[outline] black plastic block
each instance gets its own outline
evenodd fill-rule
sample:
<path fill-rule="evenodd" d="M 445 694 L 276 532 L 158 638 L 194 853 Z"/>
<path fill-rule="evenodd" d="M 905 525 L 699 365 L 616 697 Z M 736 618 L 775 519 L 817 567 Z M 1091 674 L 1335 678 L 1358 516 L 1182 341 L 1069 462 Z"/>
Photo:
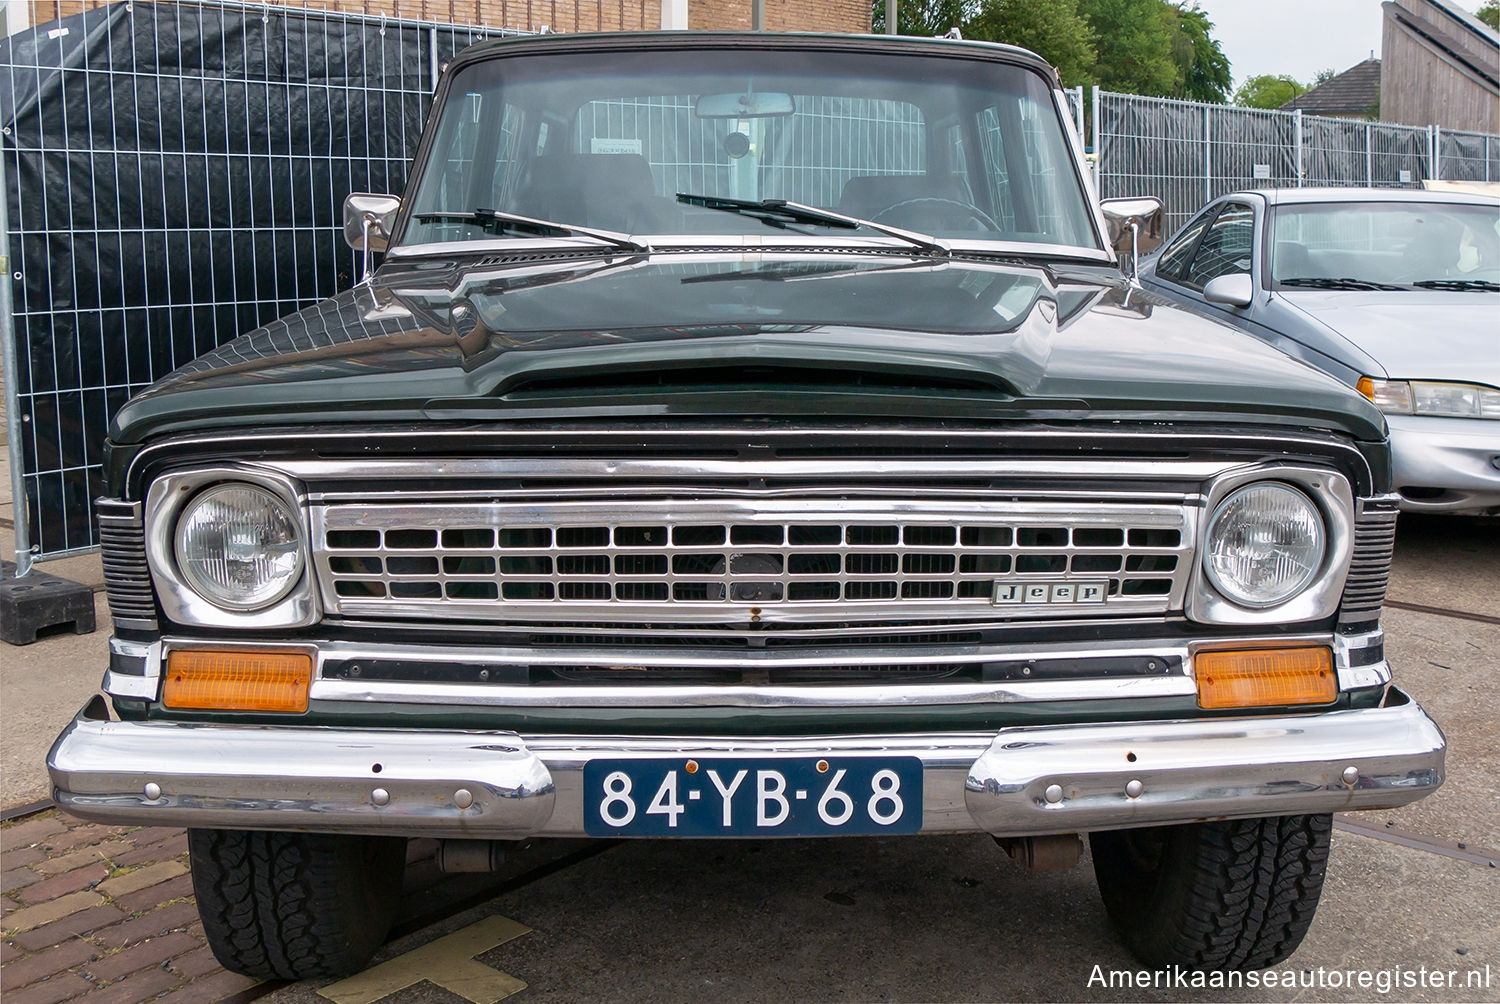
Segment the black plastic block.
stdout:
<path fill-rule="evenodd" d="M 70 624 L 76 634 L 92 633 L 96 627 L 93 590 L 88 586 L 66 579 L 33 570 L 23 578 L 15 578 L 15 564 L 0 561 L 0 640 L 13 645 L 25 645 L 36 641 L 39 630 Z"/>

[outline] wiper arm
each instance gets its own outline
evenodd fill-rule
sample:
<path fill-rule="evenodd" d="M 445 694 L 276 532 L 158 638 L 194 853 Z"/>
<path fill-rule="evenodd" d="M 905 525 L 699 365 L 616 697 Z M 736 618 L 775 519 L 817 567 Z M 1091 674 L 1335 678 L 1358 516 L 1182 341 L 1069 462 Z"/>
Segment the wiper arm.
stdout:
<path fill-rule="evenodd" d="M 1366 290 L 1399 291 L 1402 287 L 1373 281 L 1346 277 L 1336 278 L 1314 277 L 1299 277 L 1278 280 L 1279 284 L 1285 286 L 1302 286 L 1314 288 L 1334 290 Z"/>
<path fill-rule="evenodd" d="M 478 226 L 491 234 L 509 231 L 545 236 L 578 236 L 592 238 L 635 253 L 650 253 L 650 247 L 636 241 L 626 234 L 576 225 L 553 222 L 485 208 L 478 208 L 469 212 L 431 212 L 414 214 L 414 218 L 423 222 L 436 221 L 466 223 Z"/>
<path fill-rule="evenodd" d="M 1500 283 L 1484 280 L 1445 279 L 1415 281 L 1411 284 L 1416 287 L 1431 289 L 1462 291 L 1500 291 Z"/>
<path fill-rule="evenodd" d="M 775 199 L 747 200 L 682 193 L 677 193 L 676 200 L 681 203 L 719 211 L 731 212 L 760 220 L 770 226 L 785 229 L 791 224 L 804 224 L 850 229 L 866 228 L 904 241 L 934 257 L 949 257 L 952 251 L 934 237 L 868 220 L 838 213 L 799 203 Z"/>

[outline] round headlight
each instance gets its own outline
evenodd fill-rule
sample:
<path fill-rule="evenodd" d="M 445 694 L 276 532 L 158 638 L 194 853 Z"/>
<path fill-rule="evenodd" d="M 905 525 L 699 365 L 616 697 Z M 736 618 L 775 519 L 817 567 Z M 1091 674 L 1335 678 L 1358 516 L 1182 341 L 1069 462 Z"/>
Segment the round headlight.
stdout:
<path fill-rule="evenodd" d="M 1305 588 L 1316 575 L 1324 554 L 1324 525 L 1318 510 L 1306 496 L 1291 487 L 1276 483 L 1262 483 L 1242 488 L 1228 496 L 1216 509 L 1208 527 L 1204 566 L 1211 583 L 1227 598 L 1246 607 L 1265 607 L 1284 602 Z"/>
<path fill-rule="evenodd" d="M 298 581 L 303 566 L 299 524 L 285 503 L 269 491 L 249 484 L 220 484 L 201 493 L 184 510 L 178 522 L 175 539 L 176 561 L 189 584 L 209 601 L 230 609 L 249 610 L 265 607 L 282 598 Z"/>

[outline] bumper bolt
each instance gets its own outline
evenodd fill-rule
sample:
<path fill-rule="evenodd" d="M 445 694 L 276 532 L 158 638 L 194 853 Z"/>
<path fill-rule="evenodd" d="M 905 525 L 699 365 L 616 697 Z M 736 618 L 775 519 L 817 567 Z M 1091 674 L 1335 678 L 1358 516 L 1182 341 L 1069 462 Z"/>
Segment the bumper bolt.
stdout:
<path fill-rule="evenodd" d="M 1137 779 L 1132 779 L 1125 787 L 1125 792 L 1129 798 L 1137 798 L 1143 793 L 1144 789 L 1143 783 Z"/>
<path fill-rule="evenodd" d="M 1345 784 L 1352 785 L 1359 779 L 1359 771 L 1357 767 L 1351 765 L 1343 770 L 1342 774 L 1342 778 Z"/>
<path fill-rule="evenodd" d="M 159 785 L 153 781 L 144 785 L 143 793 L 148 800 L 158 800 L 161 796 L 161 789 Z"/>
<path fill-rule="evenodd" d="M 1064 794 L 1061 786 L 1057 784 L 1051 784 L 1045 790 L 1044 797 L 1047 802 L 1053 804 L 1059 803 L 1062 799 Z"/>
<path fill-rule="evenodd" d="M 371 793 L 371 799 L 372 803 L 378 806 L 383 806 L 389 803 L 390 797 L 389 792 L 383 788 L 374 788 Z"/>
<path fill-rule="evenodd" d="M 473 804 L 474 800 L 473 794 L 467 788 L 460 788 L 455 791 L 453 798 L 454 803 L 461 809 L 467 809 Z"/>

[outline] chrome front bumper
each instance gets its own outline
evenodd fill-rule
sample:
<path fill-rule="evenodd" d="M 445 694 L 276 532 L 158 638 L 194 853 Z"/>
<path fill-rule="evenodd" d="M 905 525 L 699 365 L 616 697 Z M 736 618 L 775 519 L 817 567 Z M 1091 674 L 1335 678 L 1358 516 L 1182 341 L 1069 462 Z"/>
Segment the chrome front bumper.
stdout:
<path fill-rule="evenodd" d="M 1305 715 L 1015 728 L 993 733 L 872 735 L 811 738 L 660 738 L 536 735 L 495 732 L 383 730 L 108 721 L 97 698 L 63 732 L 47 757 L 56 802 L 76 816 L 111 823 L 495 839 L 584 835 L 582 769 L 590 758 L 869 756 L 917 756 L 924 764 L 924 832 L 978 831 L 1014 836 L 1192 822 L 1197 820 L 1396 807 L 1426 796 L 1443 781 L 1445 739 L 1419 705 L 1392 689 L 1386 707 Z"/>
<path fill-rule="evenodd" d="M 1402 494 L 1401 509 L 1411 512 L 1461 514 L 1485 514 L 1500 510 L 1500 422 L 1484 419 L 1466 419 L 1425 416 L 1388 416 L 1393 456 L 1395 486 Z M 1410 488 L 1442 489 L 1442 493 L 1428 497 L 1413 497 L 1406 492 Z"/>

